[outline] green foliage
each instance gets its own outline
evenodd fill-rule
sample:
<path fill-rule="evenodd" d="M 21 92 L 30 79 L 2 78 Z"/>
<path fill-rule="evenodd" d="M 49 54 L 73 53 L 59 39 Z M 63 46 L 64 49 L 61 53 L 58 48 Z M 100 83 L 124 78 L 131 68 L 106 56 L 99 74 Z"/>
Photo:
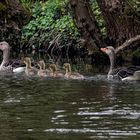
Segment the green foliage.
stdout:
<path fill-rule="evenodd" d="M 19 0 L 20 4 L 21 2 L 22 7 L 29 11 L 30 13 L 32 10 L 32 6 L 33 6 L 35 2 L 39 2 L 41 0 Z"/>
<path fill-rule="evenodd" d="M 125 10 L 124 11 L 125 15 L 130 16 L 135 16 L 133 15 L 140 16 L 139 14 L 140 12 L 140 1 L 138 0 L 128 0 L 126 1 Z"/>
<path fill-rule="evenodd" d="M 134 55 L 132 56 L 139 57 L 140 57 L 140 49 L 138 49 L 132 53 Z"/>
<path fill-rule="evenodd" d="M 68 0 L 49 0 L 45 2 L 36 2 L 33 7 L 32 12 L 32 19 L 22 30 L 23 36 L 23 40 L 29 40 L 33 42 L 31 43 L 37 44 L 41 44 L 44 42 L 50 42 L 56 35 L 61 34 L 63 40 L 68 41 L 66 40 L 73 39 L 77 39 L 78 37 L 78 33 L 76 28 L 73 22 L 73 20 L 70 14 L 67 10 L 68 8 L 67 6 Z"/>
<path fill-rule="evenodd" d="M 98 25 L 103 36 L 106 36 L 106 32 L 107 34 L 105 24 L 103 17 L 101 13 L 101 11 L 96 0 L 90 0 L 91 6 L 92 4 L 92 9 L 95 15 L 95 17 L 97 21 Z"/>
<path fill-rule="evenodd" d="M 138 12 L 140 7 L 140 1 L 138 0 L 128 0 L 126 1 L 127 7 L 133 8 L 132 9 L 137 12 Z"/>
<path fill-rule="evenodd" d="M 5 10 L 6 8 L 7 7 L 0 2 L 0 12 Z"/>

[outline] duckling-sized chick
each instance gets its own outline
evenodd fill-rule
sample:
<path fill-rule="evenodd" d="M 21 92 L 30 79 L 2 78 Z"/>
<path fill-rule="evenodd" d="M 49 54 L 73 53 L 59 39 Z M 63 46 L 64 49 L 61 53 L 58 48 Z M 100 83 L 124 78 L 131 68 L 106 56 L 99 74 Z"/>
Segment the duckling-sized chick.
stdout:
<path fill-rule="evenodd" d="M 31 66 L 31 59 L 29 57 L 25 57 L 23 61 L 26 65 L 25 70 L 26 75 L 29 76 L 33 76 L 37 74 L 38 69 L 36 68 Z"/>
<path fill-rule="evenodd" d="M 71 65 L 69 63 L 65 63 L 64 62 L 63 67 L 65 70 L 65 78 L 74 79 L 84 79 L 84 76 L 79 73 L 73 73 L 71 69 Z"/>
<path fill-rule="evenodd" d="M 50 70 L 50 76 L 55 77 L 64 77 L 64 74 L 61 72 L 57 71 L 57 67 L 56 64 L 50 64 L 49 68 Z"/>
<path fill-rule="evenodd" d="M 39 69 L 37 75 L 41 77 L 46 77 L 50 75 L 50 72 L 47 68 L 46 70 L 46 66 L 44 60 L 42 60 L 38 62 Z"/>

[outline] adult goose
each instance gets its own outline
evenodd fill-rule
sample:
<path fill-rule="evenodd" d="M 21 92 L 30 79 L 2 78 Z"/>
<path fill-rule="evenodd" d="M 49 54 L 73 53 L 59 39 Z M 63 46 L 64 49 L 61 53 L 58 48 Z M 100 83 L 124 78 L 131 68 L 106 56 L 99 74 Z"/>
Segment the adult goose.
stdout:
<path fill-rule="evenodd" d="M 12 72 L 18 73 L 23 72 L 25 68 L 23 63 L 19 60 L 9 60 L 10 51 L 10 47 L 8 43 L 4 41 L 2 42 L 0 42 L 0 49 L 3 53 L 3 57 L 2 62 L 0 65 L 0 73 L 14 73 Z"/>
<path fill-rule="evenodd" d="M 101 48 L 100 50 L 108 55 L 110 60 L 110 67 L 107 77 L 108 75 L 108 79 L 113 79 L 115 78 L 123 80 L 121 81 L 130 80 L 140 80 L 140 66 L 135 66 L 125 67 L 114 69 L 115 67 L 115 56 L 116 58 L 115 49 L 111 46 L 109 46 L 105 48 Z"/>

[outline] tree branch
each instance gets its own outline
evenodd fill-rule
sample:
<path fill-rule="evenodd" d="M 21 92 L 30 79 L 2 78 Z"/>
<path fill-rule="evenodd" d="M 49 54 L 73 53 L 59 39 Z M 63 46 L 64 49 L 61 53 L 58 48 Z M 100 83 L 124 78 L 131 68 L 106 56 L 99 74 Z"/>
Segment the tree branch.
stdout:
<path fill-rule="evenodd" d="M 125 42 L 120 46 L 115 49 L 115 53 L 117 53 L 122 50 L 126 48 L 127 47 L 128 47 L 133 43 L 137 41 L 140 41 L 140 35 L 138 35 L 134 37 L 129 39 L 130 40 L 126 40 L 126 42 Z"/>

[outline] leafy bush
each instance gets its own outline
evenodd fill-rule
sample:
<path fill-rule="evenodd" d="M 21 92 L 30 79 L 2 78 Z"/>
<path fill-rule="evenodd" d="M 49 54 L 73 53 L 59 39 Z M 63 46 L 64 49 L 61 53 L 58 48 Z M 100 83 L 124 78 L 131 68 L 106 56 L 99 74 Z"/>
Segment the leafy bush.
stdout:
<path fill-rule="evenodd" d="M 53 38 L 59 34 L 61 35 L 61 41 L 66 41 L 66 42 L 70 39 L 78 39 L 78 33 L 77 29 L 74 24 L 73 20 L 70 14 L 67 9 L 68 9 L 67 4 L 68 6 L 68 0 L 49 0 L 45 2 L 37 2 L 33 5 L 32 12 L 32 18 L 30 22 L 25 26 L 23 27 L 22 32 L 23 35 L 22 38 L 24 41 L 29 40 L 30 43 L 35 44 L 40 46 L 41 44 L 45 42 L 49 42 L 53 40 Z"/>
<path fill-rule="evenodd" d="M 95 17 L 97 21 L 99 27 L 103 36 L 106 36 L 107 32 L 106 31 L 105 23 L 103 17 L 101 13 L 101 11 L 96 0 L 90 0 L 90 2 L 92 6 L 92 10 L 94 11 Z"/>

